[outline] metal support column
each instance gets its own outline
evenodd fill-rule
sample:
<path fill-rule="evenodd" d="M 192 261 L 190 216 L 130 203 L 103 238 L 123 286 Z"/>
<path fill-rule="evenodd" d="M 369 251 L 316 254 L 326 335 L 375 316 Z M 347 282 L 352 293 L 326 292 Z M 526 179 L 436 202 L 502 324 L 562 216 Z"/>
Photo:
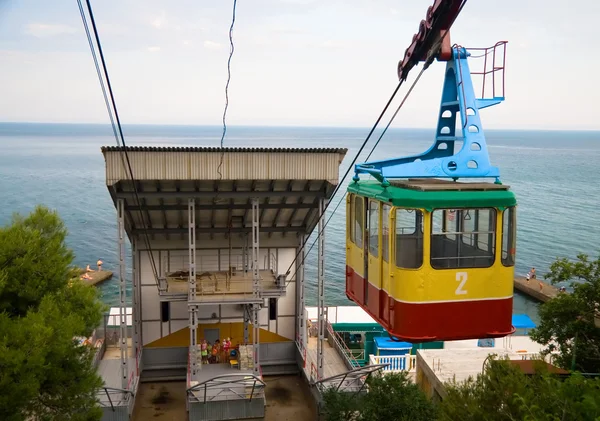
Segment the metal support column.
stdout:
<path fill-rule="evenodd" d="M 253 286 L 253 296 L 258 299 L 261 295 L 260 285 L 260 275 L 258 263 L 259 255 L 259 203 L 257 198 L 252 198 L 252 250 Z M 252 306 L 253 340 L 253 348 L 254 360 L 253 369 L 255 375 L 260 375 L 259 356 L 259 328 L 258 313 L 260 309 L 260 305 L 255 304 Z"/>
<path fill-rule="evenodd" d="M 244 343 L 246 346 L 249 342 L 249 332 L 250 312 L 250 305 L 243 305 L 243 310 L 244 330 Z"/>
<path fill-rule="evenodd" d="M 243 234 L 242 245 L 242 262 L 243 272 L 245 275 L 248 271 L 248 236 L 247 234 Z"/>
<path fill-rule="evenodd" d="M 188 199 L 188 241 L 189 255 L 188 259 L 189 263 L 188 298 L 189 301 L 196 301 L 196 243 L 195 220 L 195 199 Z M 199 368 L 198 364 L 197 341 L 197 332 L 198 322 L 197 317 L 198 309 L 198 305 L 189 305 L 189 312 L 190 347 L 189 349 L 190 369 L 191 380 L 197 380 L 197 372 Z"/>
<path fill-rule="evenodd" d="M 260 329 L 259 324 L 259 316 L 260 304 L 253 304 L 253 321 L 252 319 L 253 327 L 253 367 L 254 375 L 259 376 L 261 375 L 259 356 L 259 333 Z"/>
<path fill-rule="evenodd" d="M 138 310 L 139 302 L 139 272 L 138 274 L 139 263 L 136 257 L 138 252 L 137 247 L 136 240 L 134 239 L 131 246 L 132 250 L 132 272 L 133 276 L 132 299 L 132 322 L 133 344 L 133 356 L 135 363 L 135 375 L 139 376 L 139 349 L 140 338 L 138 321 L 140 317 Z"/>
<path fill-rule="evenodd" d="M 120 345 L 121 373 L 122 389 L 127 389 L 128 383 L 128 351 L 127 347 L 128 343 L 127 330 L 126 299 L 126 278 L 125 255 L 125 236 L 124 217 L 125 205 L 123 199 L 117 199 L 118 228 L 119 260 L 119 306 L 120 328 L 120 334 L 119 339 Z"/>
<path fill-rule="evenodd" d="M 300 247 L 302 247 L 299 258 L 296 262 L 296 271 L 295 276 L 297 287 L 297 319 L 298 339 L 301 349 L 303 349 L 307 346 L 306 330 L 305 307 L 305 287 L 304 283 L 306 250 L 303 245 L 308 238 L 304 235 L 300 237 Z"/>
<path fill-rule="evenodd" d="M 325 308 L 324 285 L 324 224 L 325 222 L 323 213 L 324 205 L 324 200 L 320 198 L 319 203 L 318 243 L 318 265 L 317 269 L 318 281 L 318 333 L 317 356 L 317 370 L 318 380 L 323 379 L 324 369 L 324 348 L 323 350 L 325 334 Z"/>

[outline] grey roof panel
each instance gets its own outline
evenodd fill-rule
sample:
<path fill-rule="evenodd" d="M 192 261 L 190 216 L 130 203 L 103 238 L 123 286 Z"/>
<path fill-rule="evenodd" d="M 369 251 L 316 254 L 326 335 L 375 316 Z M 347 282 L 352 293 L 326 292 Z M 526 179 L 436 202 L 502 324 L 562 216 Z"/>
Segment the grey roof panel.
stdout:
<path fill-rule="evenodd" d="M 223 148 L 217 147 L 171 147 L 159 146 L 129 146 L 125 149 L 129 152 L 218 152 L 226 152 L 259 153 L 269 152 L 280 153 L 338 153 L 345 154 L 349 150 L 346 148 L 271 148 L 259 147 L 255 148 L 237 147 L 227 147 Z M 125 150 L 120 146 L 104 146 L 100 148 L 103 153 L 108 152 L 116 152 Z"/>

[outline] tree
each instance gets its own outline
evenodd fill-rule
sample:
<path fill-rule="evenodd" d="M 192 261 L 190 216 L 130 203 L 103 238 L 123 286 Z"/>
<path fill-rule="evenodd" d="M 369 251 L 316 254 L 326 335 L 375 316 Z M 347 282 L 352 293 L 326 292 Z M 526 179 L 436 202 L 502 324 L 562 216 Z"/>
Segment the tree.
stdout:
<path fill-rule="evenodd" d="M 598 303 L 600 303 L 600 257 L 595 260 L 590 260 L 587 255 L 580 254 L 575 262 L 563 258 L 555 261 L 550 268 L 550 272 L 544 277 L 554 284 L 561 282 L 570 281 L 573 289 L 572 293 L 563 293 L 541 305 L 539 311 L 540 322 L 538 327 L 532 330 L 530 335 L 533 340 L 546 346 L 545 354 L 555 351 L 559 351 L 554 363 L 563 368 L 592 373 L 600 373 L 600 329 L 595 324 L 595 318 L 598 314 Z"/>
<path fill-rule="evenodd" d="M 343 392 L 338 392 L 333 389 L 327 390 L 324 394 L 325 417 L 327 421 L 387 421 L 391 420 L 404 421 L 428 421 L 435 419 L 436 407 L 415 384 L 411 382 L 406 372 L 381 375 L 372 375 L 367 381 L 368 393 L 358 394 Z"/>
<path fill-rule="evenodd" d="M 600 379 L 585 379 L 579 372 L 566 379 L 561 379 L 547 371 L 544 365 L 538 365 L 534 375 L 526 375 L 515 365 L 506 360 L 497 360 L 492 358 L 482 374 L 459 383 L 453 382 L 446 385 L 447 395 L 440 404 L 438 421 L 458 420 L 467 421 L 485 420 L 494 421 L 508 420 L 541 421 L 597 420 L 600 415 Z"/>
<path fill-rule="evenodd" d="M 101 321 L 104 306 L 99 302 L 97 289 L 83 285 L 72 266 L 73 254 L 65 244 L 67 230 L 57 214 L 43 207 L 37 207 L 28 217 L 15 215 L 10 225 L 0 228 L 0 419 L 6 421 L 30 419 L 43 421 L 64 420 L 99 420 L 102 410 L 97 406 L 96 391 L 103 384 L 92 365 L 93 351 L 90 347 L 79 346 L 73 337 L 88 336 Z"/>

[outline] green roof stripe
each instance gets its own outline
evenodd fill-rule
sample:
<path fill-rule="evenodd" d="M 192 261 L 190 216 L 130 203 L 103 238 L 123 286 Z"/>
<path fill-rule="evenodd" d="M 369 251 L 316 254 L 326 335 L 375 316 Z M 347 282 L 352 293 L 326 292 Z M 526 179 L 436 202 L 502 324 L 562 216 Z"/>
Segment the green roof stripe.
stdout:
<path fill-rule="evenodd" d="M 358 182 L 352 182 L 348 187 L 348 192 L 390 203 L 397 207 L 422 208 L 430 211 L 436 208 L 440 208 L 487 207 L 503 208 L 517 205 L 516 197 L 513 192 L 506 190 L 464 191 L 451 191 L 447 190 L 433 191 L 423 191 L 393 186 L 385 188 L 378 181 L 360 181 Z"/>

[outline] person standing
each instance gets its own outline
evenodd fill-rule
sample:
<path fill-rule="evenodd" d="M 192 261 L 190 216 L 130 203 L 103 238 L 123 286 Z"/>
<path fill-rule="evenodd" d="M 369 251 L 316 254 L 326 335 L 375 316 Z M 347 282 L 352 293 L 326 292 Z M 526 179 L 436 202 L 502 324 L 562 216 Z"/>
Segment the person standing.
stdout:
<path fill-rule="evenodd" d="M 205 340 L 204 339 L 201 345 L 201 351 L 202 363 L 204 364 L 208 364 L 207 341 Z"/>
<path fill-rule="evenodd" d="M 224 355 L 225 357 L 224 362 L 229 362 L 229 354 L 231 346 L 230 338 L 228 336 L 227 338 L 223 340 L 223 349 Z"/>

